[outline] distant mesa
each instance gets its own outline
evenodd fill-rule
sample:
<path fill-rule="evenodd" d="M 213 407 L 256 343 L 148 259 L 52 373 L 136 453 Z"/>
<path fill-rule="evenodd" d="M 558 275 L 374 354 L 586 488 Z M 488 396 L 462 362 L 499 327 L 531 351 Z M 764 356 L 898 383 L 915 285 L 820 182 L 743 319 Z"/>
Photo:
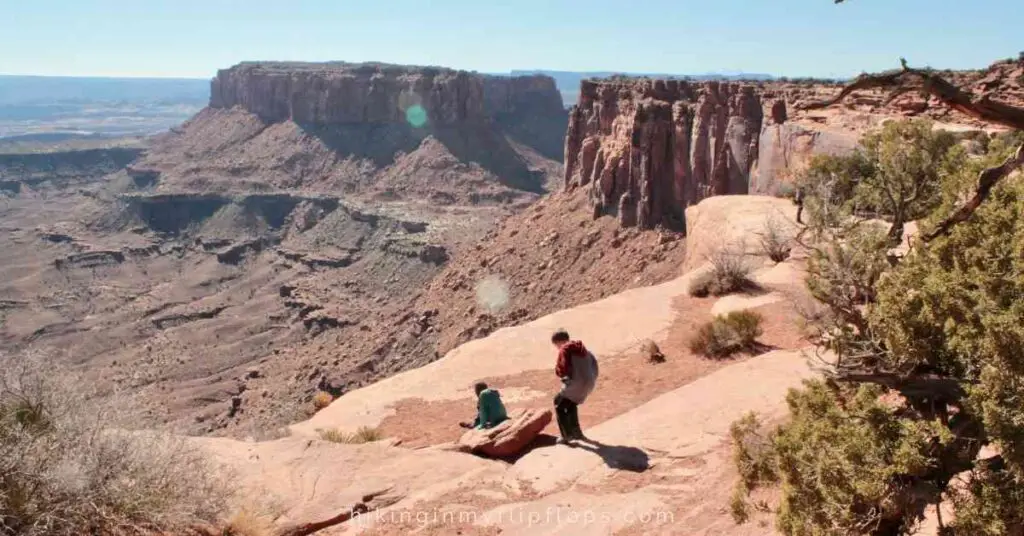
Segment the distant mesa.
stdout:
<path fill-rule="evenodd" d="M 447 125 L 470 121 L 484 121 L 511 114 L 532 112 L 557 114 L 562 107 L 554 80 L 542 75 L 499 77 L 439 67 L 406 66 L 381 63 L 348 63 L 342 62 L 312 63 L 246 62 L 218 72 L 211 85 L 210 108 L 226 108 L 240 106 L 268 121 L 292 121 L 317 125 L 359 123 L 395 124 L 408 121 L 407 112 L 415 107 L 424 110 L 430 124 Z"/>
<path fill-rule="evenodd" d="M 507 199 L 522 193 L 537 194 L 545 192 L 563 155 L 567 116 L 553 78 L 545 76 L 500 77 L 445 68 L 369 63 L 244 62 L 218 72 L 211 85 L 209 106 L 174 132 L 162 138 L 134 168 L 140 172 L 158 175 L 157 188 L 189 191 L 212 188 L 220 190 L 311 189 L 326 193 L 375 196 L 381 201 L 413 197 L 445 204 Z"/>

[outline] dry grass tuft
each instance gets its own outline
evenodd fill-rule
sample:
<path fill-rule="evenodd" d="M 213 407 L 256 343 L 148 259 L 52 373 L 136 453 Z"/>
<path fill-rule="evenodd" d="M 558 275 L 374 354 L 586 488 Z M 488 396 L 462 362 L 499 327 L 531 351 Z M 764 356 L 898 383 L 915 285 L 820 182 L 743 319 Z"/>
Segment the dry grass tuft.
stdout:
<path fill-rule="evenodd" d="M 359 444 L 377 441 L 383 439 L 383 434 L 376 428 L 364 426 L 359 428 L 356 432 L 352 433 L 344 432 L 338 429 L 321 429 L 317 431 L 321 439 L 330 442 L 348 444 Z"/>
<path fill-rule="evenodd" d="M 256 509 L 245 507 L 237 510 L 226 522 L 223 526 L 221 532 L 222 536 L 271 536 L 276 533 L 274 529 L 273 518 L 270 514 Z"/>
<path fill-rule="evenodd" d="M 201 452 L 190 446 L 185 439 L 154 432 L 133 432 L 116 429 L 125 422 L 125 404 L 100 405 L 81 391 L 81 384 L 37 355 L 0 356 L 0 534 L 24 536 L 98 534 L 129 534 L 165 531 L 175 533 L 216 520 L 223 509 L 228 489 Z"/>

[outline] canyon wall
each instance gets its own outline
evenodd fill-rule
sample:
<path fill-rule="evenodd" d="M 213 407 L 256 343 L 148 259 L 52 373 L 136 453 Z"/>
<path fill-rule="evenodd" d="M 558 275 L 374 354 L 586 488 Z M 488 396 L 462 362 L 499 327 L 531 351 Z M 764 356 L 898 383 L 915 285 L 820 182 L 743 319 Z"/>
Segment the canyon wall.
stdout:
<path fill-rule="evenodd" d="M 571 112 L 565 146 L 565 187 L 588 187 L 596 215 L 615 214 L 624 226 L 684 228 L 684 208 L 712 195 L 750 193 L 750 178 L 759 154 L 762 130 L 766 125 L 786 122 L 786 103 L 758 84 L 711 82 L 693 83 L 681 80 L 647 80 L 611 79 L 600 81 L 587 80 L 581 84 L 579 103 Z"/>
<path fill-rule="evenodd" d="M 327 125 L 353 123 L 391 124 L 417 120 L 413 115 L 417 106 L 424 111 L 428 124 L 445 125 L 476 121 L 484 122 L 505 114 L 529 114 L 534 113 L 565 114 L 553 79 L 546 76 L 504 77 L 486 75 L 438 67 L 423 67 L 370 63 L 354 64 L 348 63 L 246 62 L 218 72 L 211 84 L 210 108 L 241 107 L 271 122 L 291 120 L 301 124 Z"/>
<path fill-rule="evenodd" d="M 685 228 L 684 209 L 709 196 L 736 194 L 779 194 L 815 155 L 853 152 L 861 136 L 890 120 L 921 117 L 935 121 L 935 127 L 961 131 L 993 128 L 913 91 L 893 99 L 880 90 L 861 91 L 837 106 L 811 111 L 805 104 L 834 97 L 841 87 L 832 81 L 806 80 L 759 82 L 699 82 L 615 77 L 582 82 L 577 106 L 571 109 L 564 153 L 564 188 L 587 190 L 595 216 L 615 215 L 623 226 Z M 978 98 L 994 98 L 1010 104 L 1024 103 L 1024 59 L 998 62 L 983 71 L 941 71 L 941 75 Z"/>

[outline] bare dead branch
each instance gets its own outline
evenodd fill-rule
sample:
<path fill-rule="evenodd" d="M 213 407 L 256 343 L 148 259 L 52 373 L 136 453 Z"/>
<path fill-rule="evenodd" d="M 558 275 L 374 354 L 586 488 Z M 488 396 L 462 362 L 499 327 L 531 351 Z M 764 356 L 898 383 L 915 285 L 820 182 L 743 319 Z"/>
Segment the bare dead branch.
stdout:
<path fill-rule="evenodd" d="M 1024 108 L 1012 106 L 992 99 L 989 95 L 975 95 L 955 86 L 930 70 L 907 67 L 905 60 L 901 60 L 904 66 L 900 69 L 876 74 L 863 74 L 847 85 L 833 98 L 807 104 L 803 108 L 808 110 L 821 109 L 835 105 L 857 91 L 880 89 L 892 89 L 893 93 L 890 98 L 912 91 L 917 91 L 927 97 L 933 97 L 953 109 L 987 123 L 997 124 L 1024 131 Z"/>
<path fill-rule="evenodd" d="M 909 398 L 927 397 L 932 398 L 938 397 L 950 401 L 957 401 L 963 398 L 966 394 L 962 379 L 925 376 L 913 376 L 909 377 L 887 373 L 849 373 L 836 376 L 835 380 L 841 382 L 878 384 L 900 392 Z"/>
<path fill-rule="evenodd" d="M 1007 158 L 1001 165 L 983 170 L 979 176 L 977 187 L 973 196 L 959 208 L 937 225 L 935 229 L 923 235 L 921 240 L 926 243 L 949 233 L 952 227 L 969 219 L 978 208 L 988 197 L 994 187 L 998 182 L 1024 165 L 1024 145 L 1021 145 L 1014 154 Z"/>

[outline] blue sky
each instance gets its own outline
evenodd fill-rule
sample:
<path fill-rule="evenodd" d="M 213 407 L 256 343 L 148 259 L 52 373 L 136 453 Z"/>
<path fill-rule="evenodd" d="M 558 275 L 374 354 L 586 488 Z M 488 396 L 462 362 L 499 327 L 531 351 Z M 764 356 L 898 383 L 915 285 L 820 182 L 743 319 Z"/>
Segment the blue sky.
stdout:
<path fill-rule="evenodd" d="M 599 70 L 691 74 L 740 71 L 796 76 L 842 76 L 895 67 L 901 54 L 916 65 L 956 68 L 980 67 L 1024 50 L 1024 36 L 1020 24 L 1024 0 L 855 0 L 835 6 L 831 0 L 565 0 L 105 0 L 0 0 L 0 74 L 193 77 L 209 78 L 219 69 L 244 60 L 340 60 L 442 65 L 486 72 L 503 72 L 513 69 Z"/>

